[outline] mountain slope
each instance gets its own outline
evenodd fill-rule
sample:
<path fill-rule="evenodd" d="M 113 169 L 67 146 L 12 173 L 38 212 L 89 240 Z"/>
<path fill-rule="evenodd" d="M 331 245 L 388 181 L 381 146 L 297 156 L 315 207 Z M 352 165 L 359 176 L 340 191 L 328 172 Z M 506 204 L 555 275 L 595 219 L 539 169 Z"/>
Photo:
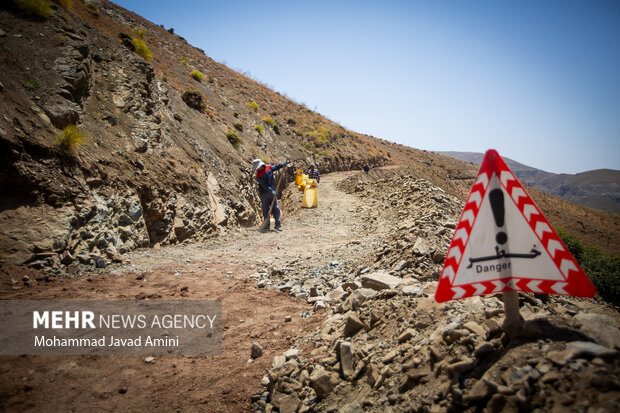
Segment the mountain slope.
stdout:
<path fill-rule="evenodd" d="M 93 8 L 76 1 L 70 11 L 59 6 L 47 20 L 32 19 L 4 3 L 0 6 L 0 66 L 3 70 L 0 105 L 0 259 L 0 263 L 24 264 L 57 272 L 75 273 L 79 265 L 105 266 L 137 247 L 149 247 L 207 239 L 238 227 L 256 225 L 260 220 L 259 203 L 250 174 L 251 160 L 259 157 L 270 163 L 291 159 L 295 168 L 288 168 L 287 179 L 292 181 L 293 169 L 315 163 L 322 172 L 359 168 L 366 161 L 373 167 L 388 164 L 404 165 L 409 175 L 427 180 L 459 199 L 465 199 L 477 168 L 465 162 L 353 132 L 213 60 L 174 33 L 104 0 Z M 608 251 L 615 251 L 618 228 L 607 215 L 583 210 L 565 213 L 563 204 L 552 202 L 544 212 L 561 211 L 556 222 L 577 236 Z M 64 127 L 75 124 L 86 136 L 85 142 L 70 153 L 54 143 Z"/>
<path fill-rule="evenodd" d="M 504 158 L 506 162 L 520 180 L 545 192 L 563 199 L 593 208 L 599 209 L 616 213 L 620 213 L 620 171 L 607 169 L 600 169 L 574 174 L 557 174 L 547 172 L 524 165 L 508 158 Z M 484 154 L 475 152 L 460 152 L 447 151 L 438 153 L 479 165 L 482 161 Z"/>

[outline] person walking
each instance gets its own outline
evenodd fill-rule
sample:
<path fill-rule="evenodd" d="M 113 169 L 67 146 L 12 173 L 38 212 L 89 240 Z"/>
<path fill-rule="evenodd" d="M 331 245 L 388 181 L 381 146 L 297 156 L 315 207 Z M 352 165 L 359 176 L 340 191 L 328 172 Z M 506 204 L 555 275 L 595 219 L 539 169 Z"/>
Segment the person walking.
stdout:
<path fill-rule="evenodd" d="M 308 175 L 309 179 L 315 179 L 318 184 L 320 181 L 320 174 L 318 169 L 316 169 L 314 164 L 311 164 L 308 170 Z"/>
<path fill-rule="evenodd" d="M 275 181 L 273 173 L 287 165 L 289 161 L 275 165 L 268 165 L 259 159 L 254 159 L 252 170 L 256 172 L 256 179 L 258 183 L 259 194 L 264 220 L 264 224 L 260 227 L 261 231 L 269 231 L 270 227 L 270 212 L 275 220 L 275 230 L 281 231 L 281 220 L 280 222 L 281 212 L 278 203 Z"/>

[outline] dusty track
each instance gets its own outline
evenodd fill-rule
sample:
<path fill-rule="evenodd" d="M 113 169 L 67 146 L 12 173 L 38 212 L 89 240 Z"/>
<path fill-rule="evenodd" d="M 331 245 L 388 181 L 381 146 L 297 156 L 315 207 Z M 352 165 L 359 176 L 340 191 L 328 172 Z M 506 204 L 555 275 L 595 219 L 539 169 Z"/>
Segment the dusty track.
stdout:
<path fill-rule="evenodd" d="M 86 406 L 104 411 L 245 411 L 251 408 L 250 398 L 274 357 L 292 346 L 295 339 L 317 328 L 324 317 L 320 311 L 305 319 L 299 315 L 312 309 L 306 302 L 275 290 L 257 289 L 250 274 L 298 259 L 308 268 L 320 268 L 335 260 L 351 265 L 389 232 L 390 210 L 379 214 L 373 204 L 336 190 L 334 184 L 344 177 L 344 172 L 324 176 L 319 189 L 319 208 L 298 210 L 283 217 L 283 232 L 260 233 L 254 228 L 246 228 L 203 244 L 187 244 L 151 250 L 139 250 L 128 256 L 129 264 L 74 278 L 45 279 L 44 275 L 20 267 L 2 268 L 0 275 L 2 282 L 0 293 L 3 299 L 222 299 L 224 318 L 223 353 L 217 356 L 201 357 L 166 356 L 157 358 L 154 364 L 144 363 L 144 356 L 33 356 L 0 358 L 0 407 L 5 411 L 83 411 Z M 266 351 L 262 357 L 248 364 L 252 341 L 260 342 Z M 289 191 L 287 199 L 296 203 L 301 194 Z M 13 285 L 10 280 L 21 280 L 27 273 L 32 281 Z M 292 322 L 283 321 L 290 314 Z"/>

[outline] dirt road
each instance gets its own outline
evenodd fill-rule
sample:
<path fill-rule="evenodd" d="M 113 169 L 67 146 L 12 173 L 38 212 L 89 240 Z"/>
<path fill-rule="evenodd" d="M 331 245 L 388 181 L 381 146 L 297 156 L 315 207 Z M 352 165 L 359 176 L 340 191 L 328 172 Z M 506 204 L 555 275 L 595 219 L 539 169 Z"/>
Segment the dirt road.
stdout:
<path fill-rule="evenodd" d="M 312 313 L 312 306 L 277 289 L 258 289 L 252 274 L 292 262 L 303 263 L 304 268 L 318 271 L 336 259 L 342 267 L 352 264 L 389 232 L 390 211 L 379 214 L 373 204 L 336 190 L 335 183 L 346 176 L 343 172 L 323 176 L 319 189 L 319 208 L 298 210 L 283 217 L 283 232 L 260 233 L 254 228 L 241 229 L 203 244 L 185 244 L 157 249 L 139 250 L 126 257 L 130 263 L 74 278 L 50 278 L 33 270 L 15 267 L 1 268 L 1 298 L 6 299 L 222 299 L 224 323 L 222 355 L 202 357 L 158 356 L 153 363 L 146 363 L 143 356 L 5 356 L 0 358 L 0 408 L 4 411 L 82 411 L 87 408 L 108 411 L 184 411 L 234 412 L 251 410 L 250 397 L 255 394 L 262 376 L 269 367 L 274 357 L 292 346 L 296 338 L 316 329 L 324 318 L 322 312 L 313 313 L 310 317 L 300 317 Z M 252 341 L 260 342 L 264 349 L 264 356 L 249 362 Z M 301 193 L 288 191 L 287 202 L 300 202 Z M 28 275 L 29 281 L 19 281 Z M 292 321 L 284 322 L 291 315 Z"/>

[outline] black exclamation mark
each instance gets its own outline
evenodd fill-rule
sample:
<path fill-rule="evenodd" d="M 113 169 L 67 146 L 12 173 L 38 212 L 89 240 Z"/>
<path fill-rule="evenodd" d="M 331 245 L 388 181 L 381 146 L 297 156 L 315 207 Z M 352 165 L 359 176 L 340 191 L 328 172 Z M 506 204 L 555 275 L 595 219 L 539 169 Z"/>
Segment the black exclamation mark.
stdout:
<path fill-rule="evenodd" d="M 504 225 L 505 210 L 504 205 L 504 195 L 502 189 L 492 189 L 489 195 L 489 198 L 493 215 L 497 226 L 502 228 Z M 501 245 L 505 244 L 507 240 L 507 235 L 504 231 L 497 232 L 496 239 L 497 243 Z"/>

